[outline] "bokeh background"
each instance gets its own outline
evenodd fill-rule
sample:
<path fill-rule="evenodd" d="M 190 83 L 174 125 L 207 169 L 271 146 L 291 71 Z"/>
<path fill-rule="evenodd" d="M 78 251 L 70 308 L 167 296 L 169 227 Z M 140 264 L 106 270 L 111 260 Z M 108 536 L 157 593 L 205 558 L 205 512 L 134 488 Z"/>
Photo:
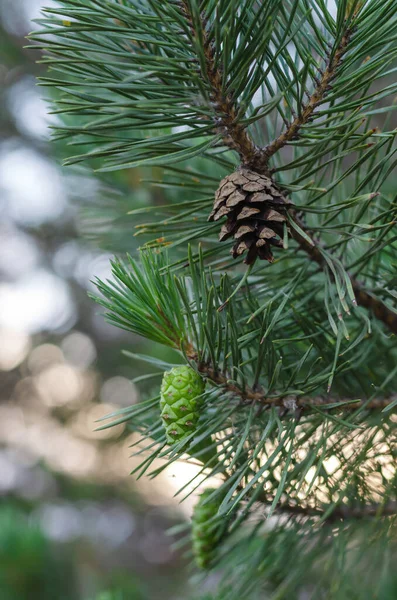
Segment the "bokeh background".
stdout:
<path fill-rule="evenodd" d="M 193 498 L 181 506 L 174 492 L 193 475 L 191 466 L 177 463 L 153 481 L 146 478 L 136 482 L 128 475 L 134 466 L 130 446 L 135 441 L 122 426 L 95 433 L 96 420 L 115 409 L 139 401 L 140 394 L 159 382 L 136 386 L 132 380 L 145 374 L 148 367 L 121 354 L 122 349 L 149 353 L 172 362 L 172 358 L 161 349 L 107 326 L 97 305 L 87 297 L 94 276 L 106 277 L 113 250 L 132 250 L 138 245 L 127 217 L 118 227 L 116 241 L 112 226 L 124 201 L 131 208 L 159 200 L 159 192 L 149 193 L 139 186 L 139 173 L 120 173 L 118 183 L 94 180 L 88 170 L 59 168 L 63 148 L 49 142 L 57 115 L 50 115 L 46 89 L 38 86 L 36 78 L 46 74 L 38 52 L 27 48 L 26 34 L 39 26 L 31 21 L 40 16 L 40 7 L 52 5 L 50 0 L 0 0 L 0 594 L 1 600 L 92 600 L 100 591 L 120 589 L 127 600 L 187 598 L 185 559 L 173 546 L 175 539 L 165 533 L 171 526 L 188 520 Z M 112 201 L 118 202 L 116 215 Z"/>

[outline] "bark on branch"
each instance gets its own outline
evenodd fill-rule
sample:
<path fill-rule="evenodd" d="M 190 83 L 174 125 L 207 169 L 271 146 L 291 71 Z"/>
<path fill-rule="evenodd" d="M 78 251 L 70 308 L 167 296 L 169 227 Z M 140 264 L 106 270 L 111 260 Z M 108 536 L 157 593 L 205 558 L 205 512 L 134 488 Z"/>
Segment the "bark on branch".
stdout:
<path fill-rule="evenodd" d="M 266 163 L 278 151 L 289 142 L 297 138 L 302 127 L 311 120 L 316 108 L 324 99 L 327 93 L 331 88 L 331 82 L 336 77 L 338 69 L 341 64 L 343 56 L 347 50 L 350 39 L 353 33 L 351 29 L 347 29 L 339 44 L 339 45 L 329 63 L 322 74 L 314 91 L 307 102 L 303 107 L 300 113 L 281 135 L 267 146 L 263 151 Z"/>
<path fill-rule="evenodd" d="M 371 311 L 377 319 L 383 322 L 393 334 L 397 334 L 397 313 L 387 306 L 384 302 L 369 291 L 365 289 L 364 285 L 356 279 L 349 277 L 354 291 L 357 304 Z M 326 262 L 317 244 L 312 239 L 312 245 L 297 231 L 293 229 L 291 232 L 292 237 L 296 240 L 302 250 L 306 252 L 312 260 L 318 264 L 322 269 Z M 303 224 L 299 221 L 299 227 L 304 230 L 306 235 L 311 239 L 309 233 L 304 228 Z"/>
<path fill-rule="evenodd" d="M 322 408 L 324 410 L 356 410 L 363 407 L 367 410 L 381 410 L 389 405 L 396 400 L 397 396 L 392 396 L 387 398 L 369 399 L 358 399 L 353 402 L 351 398 L 345 399 L 336 399 L 323 396 L 312 397 L 308 396 L 298 396 L 292 395 L 281 397 L 268 397 L 264 391 L 260 389 L 254 389 L 248 386 L 243 389 L 231 381 L 227 374 L 215 369 L 210 365 L 201 361 L 192 346 L 184 350 L 189 361 L 195 362 L 197 368 L 200 373 L 216 386 L 223 388 L 224 392 L 239 398 L 242 404 L 257 404 L 264 407 L 277 407 L 283 412 L 290 412 L 299 413 L 303 410 L 307 411 L 314 407 Z"/>
<path fill-rule="evenodd" d="M 382 517 L 393 516 L 397 514 L 397 502 L 390 501 L 383 504 L 375 504 L 351 506 L 343 504 L 336 505 L 325 519 L 327 522 L 331 522 L 343 520 L 358 519 L 368 519 L 378 517 Z M 300 505 L 294 505 L 286 503 L 280 503 L 276 510 L 282 513 L 287 513 L 299 516 L 308 517 L 317 517 L 321 519 L 327 512 L 329 506 L 324 506 L 320 508 L 305 507 Z"/>
<path fill-rule="evenodd" d="M 204 80 L 209 85 L 209 99 L 214 109 L 217 120 L 217 129 L 221 134 L 226 145 L 239 153 L 242 164 L 259 172 L 268 174 L 267 163 L 262 149 L 255 144 L 245 127 L 239 123 L 241 112 L 235 100 L 223 91 L 223 73 L 216 65 L 214 48 L 207 32 L 205 16 L 202 16 L 201 31 L 196 31 L 192 15 L 188 4 L 185 0 L 181 0 L 181 8 L 189 26 L 190 34 L 193 40 L 200 36 L 203 40 L 205 60 L 205 70 L 201 74 Z"/>

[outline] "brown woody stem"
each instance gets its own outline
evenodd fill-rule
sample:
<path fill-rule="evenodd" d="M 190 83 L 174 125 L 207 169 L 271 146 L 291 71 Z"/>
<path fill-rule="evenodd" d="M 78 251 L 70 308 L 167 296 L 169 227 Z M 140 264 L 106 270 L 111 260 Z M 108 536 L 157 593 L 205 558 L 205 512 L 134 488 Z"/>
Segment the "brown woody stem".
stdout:
<path fill-rule="evenodd" d="M 377 319 L 383 322 L 389 329 L 392 333 L 397 334 L 397 313 L 391 309 L 381 300 L 365 289 L 362 283 L 350 276 L 350 280 L 355 294 L 357 304 L 371 311 Z M 323 268 L 325 265 L 325 260 L 318 245 L 312 240 L 311 244 L 296 230 L 292 228 L 291 235 L 297 241 L 299 245 L 310 257 L 316 263 Z M 306 236 L 311 239 L 307 231 L 305 231 L 303 224 L 299 221 L 299 227 L 305 232 Z M 293 217 L 297 220 L 296 216 Z"/>
<path fill-rule="evenodd" d="M 261 390 L 252 388 L 247 386 L 243 389 L 231 381 L 225 373 L 215 369 L 210 365 L 201 361 L 198 355 L 190 344 L 185 350 L 186 355 L 188 359 L 196 363 L 197 368 L 200 373 L 215 385 L 222 388 L 225 392 L 235 396 L 244 404 L 257 404 L 266 407 L 274 406 L 286 411 L 293 411 L 308 410 L 314 406 L 320 408 L 332 404 L 336 404 L 336 400 L 321 396 L 315 397 L 303 396 L 269 397 Z M 378 410 L 386 407 L 396 400 L 395 396 L 391 397 L 367 400 L 360 400 L 355 402 L 350 399 L 339 399 L 340 408 L 344 410 L 355 410 L 359 408 L 363 408 L 373 410 Z M 339 408 L 338 406 L 334 406 L 333 409 Z"/>
<path fill-rule="evenodd" d="M 220 69 L 216 65 L 214 48 L 206 30 L 206 21 L 203 15 L 201 21 L 201 32 L 196 31 L 188 3 L 184 0 L 181 0 L 181 7 L 188 23 L 192 39 L 197 38 L 199 33 L 203 40 L 205 60 L 205 70 L 200 74 L 209 86 L 209 98 L 218 117 L 217 129 L 222 135 L 225 144 L 239 153 L 242 164 L 264 174 L 268 174 L 268 168 L 264 161 L 263 151 L 253 142 L 245 127 L 239 123 L 240 110 L 237 104 L 229 94 L 225 94 L 222 83 L 223 77 Z"/>
<path fill-rule="evenodd" d="M 263 149 L 264 156 L 266 163 L 279 150 L 289 142 L 297 138 L 301 128 L 310 121 L 317 106 L 322 102 L 330 88 L 331 82 L 335 77 L 343 56 L 347 49 L 352 34 L 352 30 L 348 28 L 342 38 L 333 56 L 322 75 L 320 80 L 314 91 L 307 102 L 303 107 L 300 113 L 280 136 Z"/>
<path fill-rule="evenodd" d="M 376 517 L 394 516 L 397 512 L 397 502 L 390 501 L 383 504 L 370 504 L 356 507 L 343 504 L 336 505 L 325 519 L 328 522 L 351 519 L 368 519 Z M 316 517 L 320 518 L 325 515 L 329 507 L 327 506 L 320 508 L 305 507 L 300 505 L 293 505 L 286 503 L 282 503 L 277 506 L 277 511 L 283 513 L 288 513 L 299 516 L 308 517 Z M 269 502 L 259 498 L 259 501 L 266 505 Z"/>
<path fill-rule="evenodd" d="M 329 523 L 353 519 L 358 520 L 393 516 L 397 514 L 397 502 L 393 500 L 386 501 L 388 502 L 351 505 L 340 503 L 334 505 L 324 504 L 315 507 L 302 504 L 293 503 L 286 501 L 279 502 L 275 508 L 275 512 L 281 515 L 288 515 L 306 518 L 314 518 Z M 255 500 L 263 506 L 265 510 L 270 508 L 275 498 L 264 490 L 262 490 Z M 238 490 L 243 491 L 244 487 L 239 485 Z"/>

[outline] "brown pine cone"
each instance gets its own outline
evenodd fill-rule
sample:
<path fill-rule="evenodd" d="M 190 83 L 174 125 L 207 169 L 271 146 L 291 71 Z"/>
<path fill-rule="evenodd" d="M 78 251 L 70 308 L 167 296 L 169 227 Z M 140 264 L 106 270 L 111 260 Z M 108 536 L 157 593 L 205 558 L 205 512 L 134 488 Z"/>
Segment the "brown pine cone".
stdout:
<path fill-rule="evenodd" d="M 283 247 L 283 224 L 286 220 L 285 214 L 290 203 L 277 186 L 272 179 L 245 168 L 240 169 L 223 179 L 216 193 L 214 207 L 208 220 L 216 221 L 225 216 L 227 220 L 221 229 L 219 240 L 223 241 L 232 236 L 236 241 L 231 251 L 234 259 L 247 251 L 247 255 L 244 262 L 251 265 L 258 258 L 273 262 L 272 246 Z"/>

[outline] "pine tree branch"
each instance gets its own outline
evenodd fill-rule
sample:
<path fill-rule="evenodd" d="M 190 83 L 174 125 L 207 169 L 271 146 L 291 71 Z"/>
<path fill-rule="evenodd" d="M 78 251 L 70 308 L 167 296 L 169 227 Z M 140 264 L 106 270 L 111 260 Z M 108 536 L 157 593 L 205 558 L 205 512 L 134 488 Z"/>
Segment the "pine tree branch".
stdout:
<path fill-rule="evenodd" d="M 371 311 L 377 319 L 383 322 L 393 334 L 397 334 L 397 313 L 390 309 L 385 303 L 370 292 L 365 289 L 364 285 L 354 278 L 349 277 L 355 294 L 357 304 Z M 301 230 L 304 231 L 305 235 L 312 240 L 312 244 L 295 229 L 290 230 L 292 237 L 297 241 L 299 245 L 310 257 L 314 261 L 322 268 L 325 266 L 326 262 L 317 244 L 312 239 L 302 223 L 297 219 L 296 215 L 293 215 L 294 220 L 298 223 Z"/>
<path fill-rule="evenodd" d="M 336 50 L 322 74 L 314 91 L 307 102 L 303 107 L 300 113 L 280 136 L 263 149 L 263 155 L 262 159 L 266 164 L 272 156 L 289 142 L 298 138 L 301 128 L 310 121 L 317 106 L 322 103 L 327 93 L 331 88 L 331 82 L 336 77 L 338 69 L 341 64 L 344 55 L 347 50 L 353 31 L 353 27 L 347 29 L 342 37 Z"/>
<path fill-rule="evenodd" d="M 214 369 L 211 365 L 202 362 L 191 345 L 185 352 L 188 359 L 196 363 L 197 368 L 200 373 L 215 385 L 223 388 L 225 392 L 240 398 L 242 404 L 256 404 L 266 407 L 274 406 L 280 408 L 282 412 L 292 411 L 298 415 L 302 410 L 309 410 L 313 407 L 321 407 L 325 410 L 336 409 L 340 408 L 344 410 L 355 410 L 362 408 L 373 410 L 382 410 L 397 400 L 394 395 L 387 398 L 383 398 L 367 400 L 359 400 L 354 402 L 349 399 L 340 399 L 336 400 L 321 396 L 314 397 L 289 395 L 284 397 L 268 397 L 263 390 L 251 388 L 247 386 L 243 389 L 231 381 L 226 374 Z"/>
<path fill-rule="evenodd" d="M 242 112 L 237 102 L 229 95 L 224 95 L 222 83 L 223 79 L 221 70 L 216 65 L 214 48 L 207 31 L 207 23 L 205 15 L 201 14 L 201 32 L 196 32 L 193 17 L 187 0 L 181 0 L 181 9 L 188 23 L 192 39 L 200 37 L 203 41 L 205 60 L 205 70 L 202 74 L 203 78 L 210 87 L 210 100 L 218 117 L 218 130 L 222 135 L 225 144 L 239 153 L 242 164 L 260 173 L 269 174 L 268 161 L 274 154 L 288 143 L 298 138 L 301 128 L 310 121 L 317 106 L 322 103 L 327 93 L 331 88 L 331 82 L 336 76 L 354 30 L 354 26 L 349 27 L 342 36 L 339 44 L 317 83 L 315 90 L 294 120 L 280 136 L 264 148 L 258 147 L 251 138 L 245 128 L 238 122 Z"/>
<path fill-rule="evenodd" d="M 325 519 L 328 522 L 341 520 L 360 519 L 366 519 L 381 516 L 385 517 L 389 516 L 393 516 L 397 514 L 397 502 L 390 501 L 383 504 L 372 504 L 354 507 L 343 504 L 336 505 Z M 324 506 L 320 509 L 302 506 L 303 505 L 293 505 L 286 503 L 280 503 L 276 510 L 280 512 L 309 517 L 323 517 L 329 508 L 328 506 Z M 266 505 L 270 502 L 258 499 Z"/>
<path fill-rule="evenodd" d="M 216 67 L 214 47 L 209 38 L 207 23 L 204 15 L 201 15 L 201 32 L 196 32 L 193 17 L 187 0 L 181 0 L 181 9 L 188 23 L 192 39 L 199 37 L 203 40 L 205 60 L 205 72 L 201 74 L 206 82 L 210 87 L 210 100 L 218 117 L 218 130 L 223 136 L 223 141 L 226 145 L 239 153 L 242 164 L 264 174 L 269 174 L 268 163 L 270 158 L 279 150 L 289 142 L 297 138 L 302 127 L 310 121 L 316 108 L 324 99 L 337 72 L 346 51 L 354 29 L 353 25 L 345 31 L 337 48 L 324 71 L 314 91 L 300 113 L 283 133 L 264 149 L 258 148 L 242 125 L 238 123 L 238 118 L 241 114 L 241 110 L 236 102 L 229 95 L 225 95 L 222 88 L 222 72 Z M 355 293 L 357 304 L 372 311 L 376 318 L 382 321 L 393 333 L 397 333 L 397 314 L 390 309 L 378 298 L 372 294 L 357 280 L 350 279 Z M 318 247 L 309 243 L 297 232 L 293 230 L 292 234 L 302 249 L 308 253 L 311 258 L 323 268 L 325 261 Z"/>
<path fill-rule="evenodd" d="M 201 74 L 204 80 L 210 86 L 209 98 L 216 114 L 217 130 L 222 136 L 224 144 L 239 153 L 241 163 L 260 172 L 268 173 L 268 168 L 264 161 L 263 151 L 253 142 L 246 129 L 239 122 L 242 110 L 234 99 L 228 94 L 224 93 L 222 84 L 223 78 L 222 71 L 216 66 L 214 46 L 208 36 L 206 15 L 200 14 L 200 32 L 196 31 L 193 16 L 190 10 L 189 3 L 185 0 L 181 0 L 181 9 L 187 21 L 192 39 L 199 38 L 203 40 L 205 63 L 205 70 Z"/>

